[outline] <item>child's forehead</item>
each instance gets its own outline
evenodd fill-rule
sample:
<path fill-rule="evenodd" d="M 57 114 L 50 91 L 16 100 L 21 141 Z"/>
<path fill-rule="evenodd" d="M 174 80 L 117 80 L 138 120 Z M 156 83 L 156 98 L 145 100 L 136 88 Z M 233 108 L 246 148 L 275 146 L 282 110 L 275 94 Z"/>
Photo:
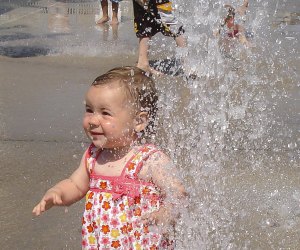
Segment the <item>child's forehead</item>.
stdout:
<path fill-rule="evenodd" d="M 88 91 L 87 97 L 91 94 L 95 96 L 95 95 L 108 96 L 114 96 L 114 94 L 117 99 L 119 99 L 125 103 L 129 103 L 133 104 L 135 101 L 129 90 L 125 85 L 125 84 L 120 81 L 113 81 L 115 82 L 111 82 L 94 85 L 90 86 L 89 90 Z"/>
<path fill-rule="evenodd" d="M 98 90 L 100 92 L 104 93 L 112 90 L 115 91 L 119 92 L 120 91 L 121 93 L 125 93 L 126 89 L 126 87 L 120 82 L 122 81 L 113 80 L 115 81 L 103 82 L 103 83 L 90 86 L 90 87 L 89 91 L 93 92 L 94 90 Z"/>

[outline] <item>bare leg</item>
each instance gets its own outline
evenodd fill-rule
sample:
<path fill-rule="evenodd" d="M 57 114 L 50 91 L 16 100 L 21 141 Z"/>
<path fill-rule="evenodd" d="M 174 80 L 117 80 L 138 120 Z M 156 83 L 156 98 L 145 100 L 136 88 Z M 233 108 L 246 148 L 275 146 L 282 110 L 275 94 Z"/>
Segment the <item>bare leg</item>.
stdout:
<path fill-rule="evenodd" d="M 244 34 L 240 34 L 238 37 L 240 43 L 246 46 L 247 47 L 251 47 L 252 46 L 250 42 L 249 42 Z"/>
<path fill-rule="evenodd" d="M 186 47 L 186 40 L 183 35 L 181 35 L 177 37 L 176 36 L 175 41 L 177 46 L 180 47 Z"/>
<path fill-rule="evenodd" d="M 140 38 L 139 43 L 139 51 L 137 67 L 138 67 L 145 70 L 149 70 L 150 67 L 149 64 L 148 54 L 149 46 L 150 37 L 142 37 L 144 38 Z"/>
<path fill-rule="evenodd" d="M 181 35 L 175 38 L 175 40 L 176 44 L 178 48 L 177 50 L 176 48 L 176 58 L 180 60 L 180 62 L 185 69 L 187 69 L 188 68 L 186 62 L 186 52 L 188 52 L 184 49 L 187 45 L 187 43 L 185 37 L 182 35 Z"/>
<path fill-rule="evenodd" d="M 161 73 L 157 71 L 150 67 L 149 62 L 148 54 L 149 46 L 149 42 L 151 38 L 152 37 L 144 37 L 139 39 L 139 53 L 137 67 L 138 67 L 144 70 L 153 74 L 160 75 Z"/>
<path fill-rule="evenodd" d="M 247 47 L 251 47 L 251 45 L 249 41 L 247 39 L 245 35 L 245 29 L 244 27 L 240 25 L 236 25 L 239 32 L 238 34 L 238 38 L 239 42 Z"/>
<path fill-rule="evenodd" d="M 118 10 L 119 4 L 114 2 L 112 2 L 112 19 L 111 24 L 117 24 L 119 23 L 118 16 Z"/>
<path fill-rule="evenodd" d="M 101 0 L 101 4 L 102 12 L 103 13 L 102 18 L 101 18 L 97 21 L 95 22 L 98 24 L 104 23 L 108 21 L 109 21 L 108 10 L 108 0 Z"/>

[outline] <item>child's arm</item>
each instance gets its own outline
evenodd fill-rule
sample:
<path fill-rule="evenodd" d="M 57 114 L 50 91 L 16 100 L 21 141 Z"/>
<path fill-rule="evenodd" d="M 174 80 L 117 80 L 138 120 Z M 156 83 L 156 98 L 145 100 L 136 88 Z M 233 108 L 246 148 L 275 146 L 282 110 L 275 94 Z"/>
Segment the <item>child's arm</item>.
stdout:
<path fill-rule="evenodd" d="M 248 40 L 246 37 L 245 32 L 246 32 L 244 27 L 241 25 L 236 24 L 236 28 L 234 28 L 238 30 L 238 34 L 237 35 L 240 43 L 246 46 L 247 47 L 251 47 L 252 45 Z"/>
<path fill-rule="evenodd" d="M 243 4 L 241 4 L 243 5 L 237 8 L 237 13 L 242 16 L 246 15 L 246 12 L 248 8 L 249 2 L 248 0 L 244 0 Z"/>
<path fill-rule="evenodd" d="M 49 209 L 54 205 L 59 206 L 68 206 L 80 200 L 85 195 L 88 190 L 89 186 L 89 174 L 85 162 L 85 153 L 82 158 L 80 164 L 78 168 L 69 178 L 62 181 L 57 184 L 53 187 L 49 189 L 38 204 L 33 209 L 32 213 L 37 216 Z"/>
<path fill-rule="evenodd" d="M 179 180 L 177 176 L 177 172 L 176 168 L 169 158 L 164 154 L 162 152 L 158 152 L 153 155 L 146 161 L 140 174 L 140 177 L 143 178 L 149 179 L 159 187 L 164 197 L 163 203 L 158 212 L 153 213 L 143 219 L 147 221 L 154 221 L 158 225 L 170 225 L 174 224 L 179 214 L 178 208 L 184 206 L 186 199 L 187 195 L 184 188 L 182 184 Z"/>
<path fill-rule="evenodd" d="M 225 4 L 224 7 L 224 8 L 228 8 L 234 10 L 233 6 L 229 4 Z"/>

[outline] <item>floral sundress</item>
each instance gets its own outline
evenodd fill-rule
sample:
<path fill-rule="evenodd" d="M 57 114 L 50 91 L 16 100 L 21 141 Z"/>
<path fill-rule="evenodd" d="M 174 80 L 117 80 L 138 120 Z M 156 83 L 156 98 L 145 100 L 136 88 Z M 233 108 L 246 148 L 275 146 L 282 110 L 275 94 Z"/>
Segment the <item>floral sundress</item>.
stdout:
<path fill-rule="evenodd" d="M 157 211 L 160 206 L 161 200 L 159 189 L 152 183 L 146 182 L 138 178 L 138 174 L 142 168 L 143 164 L 149 156 L 158 151 L 156 147 L 152 145 L 146 145 L 139 150 L 126 164 L 120 176 L 104 176 L 95 174 L 94 169 L 95 163 L 101 151 L 92 144 L 89 148 L 86 157 L 86 163 L 90 176 L 90 188 L 86 195 L 85 209 L 82 221 L 82 249 L 98 249 L 102 250 L 109 249 L 135 250 L 144 249 L 154 250 L 155 249 L 170 249 L 168 241 L 160 234 L 157 227 L 144 225 L 141 220 L 141 216 Z"/>

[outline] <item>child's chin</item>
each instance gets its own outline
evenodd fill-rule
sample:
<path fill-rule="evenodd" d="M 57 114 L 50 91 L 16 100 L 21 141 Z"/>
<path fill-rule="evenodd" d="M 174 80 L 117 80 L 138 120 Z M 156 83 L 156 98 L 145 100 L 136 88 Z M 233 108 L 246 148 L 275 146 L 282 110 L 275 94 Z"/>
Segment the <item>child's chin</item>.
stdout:
<path fill-rule="evenodd" d="M 93 143 L 95 147 L 101 149 L 99 148 L 103 149 L 104 148 L 103 144 L 101 144 L 93 142 Z"/>
<path fill-rule="evenodd" d="M 93 144 L 98 148 L 105 148 L 106 147 L 106 143 L 102 141 L 92 139 Z"/>

